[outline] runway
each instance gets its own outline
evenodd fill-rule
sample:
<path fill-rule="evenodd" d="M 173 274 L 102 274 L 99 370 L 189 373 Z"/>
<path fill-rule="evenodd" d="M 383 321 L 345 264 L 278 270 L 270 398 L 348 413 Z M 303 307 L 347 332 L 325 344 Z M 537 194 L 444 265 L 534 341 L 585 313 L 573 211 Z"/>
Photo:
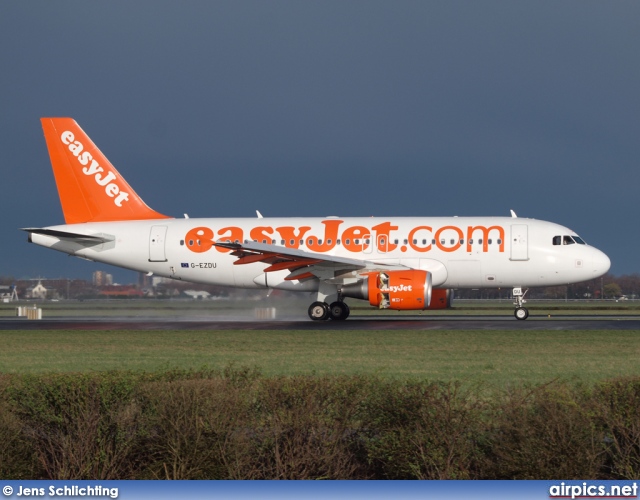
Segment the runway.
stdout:
<path fill-rule="evenodd" d="M 345 321 L 332 321 L 316 322 L 308 320 L 259 320 L 251 319 L 241 320 L 230 318 L 174 318 L 140 317 L 130 318 L 96 317 L 92 318 L 62 317 L 53 319 L 29 320 L 22 318 L 0 318 L 0 330 L 174 330 L 301 330 L 305 331 L 368 330 L 567 330 L 640 330 L 640 316 L 583 316 L 531 316 L 525 321 L 519 321 L 511 316 L 436 316 L 429 317 L 417 315 L 415 316 L 354 316 Z"/>

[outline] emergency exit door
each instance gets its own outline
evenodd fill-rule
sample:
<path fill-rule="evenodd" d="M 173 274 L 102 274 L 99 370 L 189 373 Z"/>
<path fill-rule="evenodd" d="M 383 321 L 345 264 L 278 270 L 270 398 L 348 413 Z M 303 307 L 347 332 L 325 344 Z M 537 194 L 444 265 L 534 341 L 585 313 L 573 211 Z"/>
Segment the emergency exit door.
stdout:
<path fill-rule="evenodd" d="M 511 255 L 510 260 L 515 261 L 524 261 L 529 260 L 528 253 L 528 226 L 525 224 L 515 224 L 511 226 L 511 243 L 510 241 Z"/>
<path fill-rule="evenodd" d="M 167 226 L 152 226 L 149 239 L 149 262 L 167 262 L 165 251 L 165 243 L 167 230 Z"/>

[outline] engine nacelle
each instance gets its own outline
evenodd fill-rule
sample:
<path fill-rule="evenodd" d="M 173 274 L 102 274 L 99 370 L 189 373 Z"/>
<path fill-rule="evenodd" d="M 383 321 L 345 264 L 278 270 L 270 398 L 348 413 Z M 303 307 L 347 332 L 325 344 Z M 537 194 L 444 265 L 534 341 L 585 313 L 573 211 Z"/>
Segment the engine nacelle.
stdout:
<path fill-rule="evenodd" d="M 362 281 L 357 283 L 343 286 L 341 292 L 343 296 L 367 300 L 372 305 L 381 309 L 408 310 L 421 310 L 429 308 L 431 302 L 432 286 L 432 275 L 427 271 L 415 270 L 389 271 L 367 273 Z"/>
<path fill-rule="evenodd" d="M 432 289 L 431 301 L 428 310 L 443 309 L 447 309 L 452 307 L 453 297 L 454 294 L 452 289 Z"/>

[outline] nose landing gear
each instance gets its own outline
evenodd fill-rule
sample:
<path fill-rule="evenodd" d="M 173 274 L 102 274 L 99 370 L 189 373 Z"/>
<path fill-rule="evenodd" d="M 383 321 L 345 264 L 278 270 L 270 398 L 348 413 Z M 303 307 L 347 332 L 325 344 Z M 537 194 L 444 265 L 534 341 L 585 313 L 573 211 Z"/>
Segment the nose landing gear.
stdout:
<path fill-rule="evenodd" d="M 516 308 L 514 312 L 514 315 L 517 320 L 525 320 L 529 317 L 529 312 L 527 308 L 523 307 L 523 305 L 525 302 L 524 297 L 528 290 L 522 291 L 522 289 L 518 287 L 513 289 L 513 295 L 515 299 L 514 305 L 516 305 Z"/>

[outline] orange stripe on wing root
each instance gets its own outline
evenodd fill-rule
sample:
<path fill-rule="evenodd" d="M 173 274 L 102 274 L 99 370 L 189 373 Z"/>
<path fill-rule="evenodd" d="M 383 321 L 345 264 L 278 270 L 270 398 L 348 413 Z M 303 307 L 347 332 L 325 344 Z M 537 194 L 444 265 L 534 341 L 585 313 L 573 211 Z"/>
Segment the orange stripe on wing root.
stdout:
<path fill-rule="evenodd" d="M 297 260 L 292 260 L 281 262 L 275 263 L 268 267 L 264 271 L 265 273 L 283 270 L 290 270 L 322 262 L 322 260 L 318 259 L 301 259 Z"/>
<path fill-rule="evenodd" d="M 308 272 L 303 274 L 291 277 L 286 277 L 284 281 L 301 280 L 309 278 L 313 278 L 315 276 L 310 272 Z"/>
<path fill-rule="evenodd" d="M 261 254 L 246 254 L 238 259 L 239 260 L 234 261 L 233 265 L 240 265 L 258 262 L 262 261 L 266 261 L 278 256 L 274 253 L 263 253 L 265 254 L 259 253 Z"/>

